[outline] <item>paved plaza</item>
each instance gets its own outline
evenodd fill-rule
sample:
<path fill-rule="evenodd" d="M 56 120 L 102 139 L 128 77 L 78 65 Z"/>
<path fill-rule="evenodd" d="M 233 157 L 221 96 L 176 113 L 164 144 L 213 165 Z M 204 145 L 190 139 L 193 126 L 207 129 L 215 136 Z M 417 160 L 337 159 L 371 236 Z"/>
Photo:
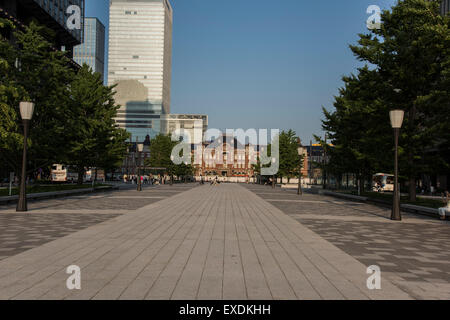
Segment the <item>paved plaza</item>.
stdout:
<path fill-rule="evenodd" d="M 218 186 L 191 184 L 147 187 L 141 194 L 131 188 L 113 192 L 29 203 L 30 213 L 15 213 L 13 206 L 0 206 L 0 299 L 207 299 L 247 300 L 298 299 L 450 299 L 450 258 L 448 247 L 450 241 L 449 222 L 407 214 L 401 223 L 388 220 L 389 211 L 378 207 L 312 194 L 296 195 L 294 191 L 255 185 L 222 184 Z M 366 268 L 371 265 L 380 265 L 382 275 L 381 290 L 368 290 Z M 67 266 L 76 265 L 81 268 L 81 290 L 67 290 Z"/>
<path fill-rule="evenodd" d="M 368 204 L 348 201 L 319 195 L 307 194 L 300 196 L 296 195 L 296 190 L 274 189 L 262 186 L 249 185 L 247 188 L 308 228 L 367 266 L 374 265 L 380 266 L 383 274 L 387 276 L 398 286 L 417 299 L 450 299 L 450 225 L 449 221 L 440 221 L 436 219 L 414 214 L 403 213 L 403 222 L 394 222 L 390 220 L 391 210 Z"/>

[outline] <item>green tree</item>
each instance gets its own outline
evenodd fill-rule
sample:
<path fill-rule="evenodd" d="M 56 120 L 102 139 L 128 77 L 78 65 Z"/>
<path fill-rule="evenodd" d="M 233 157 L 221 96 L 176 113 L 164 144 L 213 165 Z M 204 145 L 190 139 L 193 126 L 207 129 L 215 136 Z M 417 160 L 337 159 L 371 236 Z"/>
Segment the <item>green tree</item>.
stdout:
<path fill-rule="evenodd" d="M 287 131 L 282 131 L 279 136 L 279 143 L 280 161 L 279 174 L 281 178 L 288 177 L 288 181 L 292 176 L 298 176 L 300 160 L 298 153 L 298 147 L 299 143 L 298 139 L 294 130 L 289 130 Z M 283 183 L 283 181 L 280 182 Z"/>
<path fill-rule="evenodd" d="M 409 182 L 409 199 L 415 201 L 416 179 L 420 173 L 433 170 L 435 161 L 430 161 L 429 156 L 440 157 L 443 153 L 433 154 L 429 152 L 445 134 L 442 130 L 443 113 L 448 115 L 448 102 L 445 110 L 436 111 L 437 106 L 430 106 L 438 101 L 442 101 L 448 88 L 443 80 L 449 65 L 447 59 L 450 41 L 449 24 L 449 17 L 441 17 L 439 9 L 439 1 L 411 0 L 400 1 L 389 11 L 383 11 L 381 29 L 372 30 L 370 34 L 361 34 L 357 45 L 349 46 L 357 58 L 371 66 L 359 69 L 358 75 L 344 78 L 345 87 L 335 101 L 336 113 L 325 113 L 324 129 L 328 131 L 336 147 L 331 151 L 332 161 L 330 165 L 335 166 L 335 170 L 347 170 L 347 163 L 355 164 L 356 171 L 363 175 L 368 174 L 373 170 L 391 168 L 392 158 L 392 130 L 389 125 L 389 109 L 400 108 L 406 111 L 405 120 L 400 142 L 401 174 L 406 176 Z"/>
<path fill-rule="evenodd" d="M 114 120 L 119 106 L 114 103 L 114 86 L 104 86 L 100 73 L 93 73 L 90 67 L 85 63 L 75 76 L 70 86 L 71 105 L 68 125 L 71 129 L 70 139 L 66 142 L 69 149 L 69 155 L 68 164 L 76 166 L 78 170 L 78 183 L 82 184 L 85 168 L 96 167 L 101 167 L 110 169 L 118 165 L 123 158 L 126 152 L 126 141 L 129 136 L 124 130 L 117 127 Z"/>
<path fill-rule="evenodd" d="M 18 154 L 22 143 L 23 137 L 20 131 L 19 122 L 17 111 L 13 106 L 18 103 L 20 93 L 16 84 L 11 76 L 14 71 L 14 58 L 16 53 L 12 45 L 6 39 L 2 37 L 0 32 L 0 160 L 4 160 L 2 162 L 8 161 L 10 167 L 16 170 L 17 166 L 11 153 Z M 0 30 L 7 31 L 13 29 L 13 25 L 7 20 L 0 19 Z"/>
<path fill-rule="evenodd" d="M 1 76 L 1 106 L 2 120 L 0 120 L 0 131 L 2 135 L 2 141 L 0 145 L 0 154 L 15 171 L 19 172 L 18 167 L 21 163 L 22 147 L 22 132 L 19 105 L 19 101 L 33 101 L 36 105 L 30 129 L 28 156 L 29 161 L 28 168 L 32 171 L 60 161 L 66 157 L 65 149 L 67 138 L 67 117 L 69 105 L 69 85 L 73 75 L 73 71 L 69 66 L 69 60 L 63 52 L 54 49 L 51 40 L 47 37 L 52 33 L 47 29 L 32 22 L 23 30 L 13 30 L 14 40 L 14 46 L 5 38 L 0 38 Z M 10 26 L 2 20 L 0 27 L 3 31 Z"/>
<path fill-rule="evenodd" d="M 162 168 L 166 168 L 167 173 L 171 176 L 176 174 L 176 165 L 172 162 L 171 157 L 172 149 L 176 146 L 177 142 L 172 141 L 171 136 L 160 134 L 151 140 L 150 149 L 150 158 L 146 160 L 146 165 L 153 167 Z"/>
<path fill-rule="evenodd" d="M 351 46 L 354 53 L 361 60 L 376 65 L 383 81 L 393 89 L 401 89 L 400 93 L 392 95 L 385 94 L 385 100 L 394 102 L 397 108 L 401 108 L 406 111 L 405 123 L 401 143 L 404 149 L 405 163 L 402 170 L 408 178 L 409 184 L 409 197 L 411 201 L 415 200 L 416 179 L 419 173 L 424 171 L 427 162 L 424 158 L 428 155 L 424 152 L 433 140 L 432 129 L 427 126 L 427 104 L 422 103 L 424 97 L 434 91 L 442 76 L 443 67 L 442 61 L 450 40 L 449 25 L 449 17 L 441 17 L 439 7 L 440 1 L 410 0 L 399 1 L 392 11 L 384 11 L 382 15 L 383 24 L 381 29 L 373 31 L 374 35 L 361 36 L 358 46 Z"/>
<path fill-rule="evenodd" d="M 333 147 L 317 136 L 316 140 L 320 142 L 330 160 L 329 163 L 316 164 L 327 172 L 333 174 L 338 177 L 345 173 L 355 173 L 362 191 L 364 185 L 363 180 L 368 178 L 374 171 L 390 171 L 392 167 L 392 138 L 389 120 L 389 106 L 382 99 L 383 82 L 379 81 L 379 73 L 375 70 L 369 70 L 367 66 L 358 70 L 358 76 L 352 75 L 348 77 L 343 77 L 344 87 L 339 90 L 339 96 L 335 97 L 335 112 L 329 112 L 323 108 L 324 116 L 323 127 L 332 143 Z"/>

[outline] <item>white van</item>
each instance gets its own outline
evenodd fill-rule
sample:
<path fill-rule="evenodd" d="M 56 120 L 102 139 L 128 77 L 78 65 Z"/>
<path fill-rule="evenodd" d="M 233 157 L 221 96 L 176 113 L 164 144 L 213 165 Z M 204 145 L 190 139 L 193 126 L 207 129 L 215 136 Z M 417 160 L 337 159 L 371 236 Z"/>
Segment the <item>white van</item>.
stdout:
<path fill-rule="evenodd" d="M 372 190 L 376 192 L 382 192 L 389 191 L 393 192 L 394 190 L 394 175 L 382 173 L 378 173 L 374 175 L 373 174 L 372 183 Z"/>

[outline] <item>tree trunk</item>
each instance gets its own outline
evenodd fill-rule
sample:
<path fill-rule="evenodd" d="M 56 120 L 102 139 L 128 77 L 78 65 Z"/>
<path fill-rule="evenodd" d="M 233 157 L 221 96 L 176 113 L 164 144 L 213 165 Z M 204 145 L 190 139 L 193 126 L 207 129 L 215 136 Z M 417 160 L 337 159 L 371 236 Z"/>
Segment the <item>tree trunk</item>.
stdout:
<path fill-rule="evenodd" d="M 416 181 L 415 177 L 409 177 L 409 201 L 415 202 L 416 200 Z"/>
<path fill-rule="evenodd" d="M 78 185 L 82 185 L 83 184 L 84 172 L 84 167 L 78 167 L 78 179 L 77 183 Z"/>
<path fill-rule="evenodd" d="M 416 200 L 415 174 L 414 164 L 413 143 L 411 143 L 408 154 L 409 176 L 409 201 L 415 202 Z M 416 112 L 416 108 L 414 104 L 413 105 L 409 112 L 409 128 L 410 132 L 414 132 L 414 124 Z"/>
<path fill-rule="evenodd" d="M 362 175 L 358 173 L 357 176 L 357 185 L 358 195 L 361 195 L 363 193 L 364 189 L 364 187 L 362 181 Z"/>
<path fill-rule="evenodd" d="M 95 185 L 95 183 L 97 180 L 97 174 L 98 172 L 96 167 L 95 172 L 95 174 L 94 178 L 93 185 Z"/>

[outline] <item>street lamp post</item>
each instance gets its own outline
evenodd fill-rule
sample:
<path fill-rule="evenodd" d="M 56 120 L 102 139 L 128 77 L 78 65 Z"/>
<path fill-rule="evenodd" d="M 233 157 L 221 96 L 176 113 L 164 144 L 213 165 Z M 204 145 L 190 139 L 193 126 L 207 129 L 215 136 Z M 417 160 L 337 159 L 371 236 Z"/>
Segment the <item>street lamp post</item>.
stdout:
<path fill-rule="evenodd" d="M 145 151 L 143 154 L 143 174 L 142 174 L 144 178 L 144 182 L 145 180 L 146 175 L 147 177 L 146 172 L 146 162 L 147 154 Z M 148 179 L 146 180 L 147 182 L 148 185 Z"/>
<path fill-rule="evenodd" d="M 137 144 L 138 154 L 138 184 L 137 191 L 142 191 L 141 173 L 141 157 L 143 150 L 143 144 Z"/>
<path fill-rule="evenodd" d="M 400 205 L 400 192 L 398 182 L 398 146 L 400 127 L 401 129 L 404 117 L 404 110 L 392 110 L 390 114 L 391 125 L 394 130 L 395 149 L 394 172 L 394 186 L 393 205 L 392 209 L 391 220 L 401 221 L 402 217 L 401 218 Z"/>
<path fill-rule="evenodd" d="M 275 189 L 276 187 L 276 183 L 275 178 L 276 180 L 276 176 L 274 173 L 272 183 L 272 188 Z M 272 163 L 275 164 L 276 162 L 276 158 L 272 158 Z"/>
<path fill-rule="evenodd" d="M 172 187 L 173 183 L 173 172 L 171 172 L 170 175 L 170 184 Z M 174 159 L 174 157 L 172 154 L 170 158 L 172 163 L 173 163 Z"/>
<path fill-rule="evenodd" d="M 298 187 L 297 194 L 300 195 L 302 195 L 303 194 L 301 186 L 302 170 L 302 163 L 303 147 L 301 146 L 301 142 L 299 141 L 298 151 L 299 159 L 299 170 Z"/>
<path fill-rule="evenodd" d="M 323 189 L 325 190 L 327 187 L 327 172 L 325 167 L 327 163 L 327 152 L 326 154 L 327 140 L 328 136 L 326 132 L 325 137 L 325 145 L 323 151 L 323 178 Z"/>
<path fill-rule="evenodd" d="M 259 176 L 259 184 L 262 185 L 263 185 L 262 172 L 262 165 L 260 162 L 260 166 L 259 171 L 260 169 Z M 261 157 L 261 153 L 264 153 L 264 147 L 260 147 L 259 150 L 259 160 Z"/>
<path fill-rule="evenodd" d="M 24 130 L 24 146 L 23 151 L 22 170 L 20 186 L 19 199 L 16 209 L 17 212 L 23 212 L 28 211 L 27 207 L 26 188 L 26 175 L 27 153 L 27 143 L 29 127 L 30 121 L 32 118 L 34 110 L 34 103 L 30 102 L 20 102 L 20 112 L 23 124 Z"/>

